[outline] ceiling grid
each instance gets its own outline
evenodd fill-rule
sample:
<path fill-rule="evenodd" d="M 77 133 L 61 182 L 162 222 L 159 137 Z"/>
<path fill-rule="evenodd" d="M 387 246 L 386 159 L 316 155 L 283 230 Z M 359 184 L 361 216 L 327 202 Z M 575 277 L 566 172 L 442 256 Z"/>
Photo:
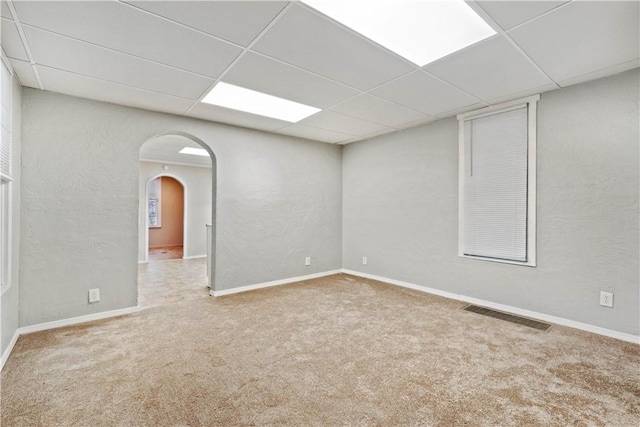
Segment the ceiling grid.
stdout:
<path fill-rule="evenodd" d="M 467 5 L 496 33 L 421 67 L 301 2 L 274 1 L 152 2 L 108 0 L 78 4 L 72 1 L 50 2 L 18 2 L 2 0 L 2 46 L 23 85 L 107 102 L 182 115 L 330 143 L 344 144 L 396 131 L 523 96 L 547 91 L 640 66 L 638 2 L 516 1 L 466 1 Z M 320 112 L 294 123 L 200 102 L 220 81 L 319 108 Z"/>

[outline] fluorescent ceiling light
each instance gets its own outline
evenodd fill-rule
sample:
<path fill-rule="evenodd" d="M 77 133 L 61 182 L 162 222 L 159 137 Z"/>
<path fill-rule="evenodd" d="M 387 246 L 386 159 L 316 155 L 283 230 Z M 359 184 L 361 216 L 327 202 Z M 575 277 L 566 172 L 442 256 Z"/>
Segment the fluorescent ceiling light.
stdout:
<path fill-rule="evenodd" d="M 305 0 L 301 0 L 306 4 L 366 37 L 418 65 L 423 66 L 456 51 L 495 34 L 494 30 L 462 0 Z"/>
<path fill-rule="evenodd" d="M 184 147 L 178 152 L 182 154 L 187 154 L 201 156 L 205 156 L 209 157 L 209 153 L 204 149 L 198 148 L 188 147 Z"/>
<path fill-rule="evenodd" d="M 248 89 L 222 82 L 219 82 L 205 97 L 202 102 L 273 118 L 295 123 L 313 114 L 317 113 L 320 109 L 281 98 Z"/>

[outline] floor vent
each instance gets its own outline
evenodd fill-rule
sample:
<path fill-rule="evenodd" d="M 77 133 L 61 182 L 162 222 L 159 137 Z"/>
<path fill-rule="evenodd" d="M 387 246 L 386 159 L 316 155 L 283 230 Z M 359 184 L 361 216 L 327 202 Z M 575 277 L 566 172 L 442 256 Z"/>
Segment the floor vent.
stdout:
<path fill-rule="evenodd" d="M 486 308 L 473 305 L 467 305 L 463 310 L 499 319 L 513 323 L 533 328 L 538 330 L 545 331 L 549 330 L 551 326 L 550 324 L 526 318 L 501 312 Z"/>

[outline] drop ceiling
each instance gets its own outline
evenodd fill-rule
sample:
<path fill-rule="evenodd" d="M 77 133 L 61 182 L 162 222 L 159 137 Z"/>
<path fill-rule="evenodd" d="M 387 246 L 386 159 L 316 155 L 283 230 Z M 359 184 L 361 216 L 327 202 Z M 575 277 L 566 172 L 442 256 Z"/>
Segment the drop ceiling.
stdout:
<path fill-rule="evenodd" d="M 495 35 L 424 66 L 418 66 L 367 39 L 300 2 L 264 1 L 78 1 L 68 2 L 2 1 L 2 48 L 24 86 L 113 103 L 208 120 L 331 143 L 343 144 L 411 127 L 470 110 L 640 67 L 639 27 L 640 17 L 638 1 L 470 1 L 466 3 L 496 31 Z M 220 81 L 320 108 L 320 112 L 298 122 L 291 123 L 199 102 Z"/>

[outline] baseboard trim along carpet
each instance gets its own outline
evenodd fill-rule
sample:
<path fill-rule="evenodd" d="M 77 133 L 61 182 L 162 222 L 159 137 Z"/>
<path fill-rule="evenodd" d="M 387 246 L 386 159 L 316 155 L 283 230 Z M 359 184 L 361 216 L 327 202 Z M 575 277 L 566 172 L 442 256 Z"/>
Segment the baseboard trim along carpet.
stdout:
<path fill-rule="evenodd" d="M 388 278 L 346 269 L 341 269 L 342 273 L 374 280 L 427 293 L 464 302 L 505 312 L 546 322 L 569 327 L 605 336 L 636 344 L 640 344 L 640 336 L 632 335 L 567 319 L 505 305 L 431 288 L 397 280 Z"/>
<path fill-rule="evenodd" d="M 210 295 L 216 297 L 266 288 L 276 286 L 298 282 L 332 275 L 341 273 L 343 271 L 338 269 L 324 272 L 278 280 L 245 286 L 229 289 L 217 291 L 214 290 L 210 291 Z"/>
<path fill-rule="evenodd" d="M 19 330 L 16 330 L 16 331 L 13 336 L 9 343 L 9 344 L 3 353 L 0 362 L 0 371 L 1 371 L 9 357 L 20 335 Z"/>
<path fill-rule="evenodd" d="M 120 316 L 137 312 L 142 309 L 138 306 L 108 311 L 54 321 L 38 324 L 18 328 L 4 353 L 2 355 L 0 366 L 0 370 L 3 368 L 6 361 L 9 357 L 20 335 L 52 329 L 58 328 L 71 325 Z"/>

